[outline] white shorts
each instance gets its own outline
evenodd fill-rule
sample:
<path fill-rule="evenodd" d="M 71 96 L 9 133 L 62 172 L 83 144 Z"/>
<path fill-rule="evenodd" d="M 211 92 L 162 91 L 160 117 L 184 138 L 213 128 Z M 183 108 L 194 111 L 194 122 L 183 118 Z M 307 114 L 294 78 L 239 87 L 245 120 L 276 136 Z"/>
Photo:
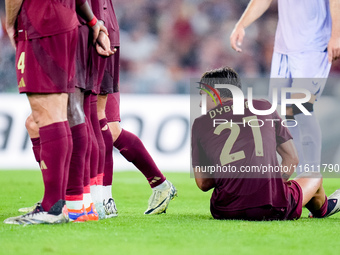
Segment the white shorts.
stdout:
<path fill-rule="evenodd" d="M 316 100 L 321 96 L 330 71 L 331 65 L 328 61 L 328 56 L 327 51 L 323 52 L 307 52 L 287 54 L 282 54 L 275 52 L 273 53 L 271 69 L 269 92 L 269 97 L 272 102 L 274 87 L 278 88 L 278 102 L 280 105 L 281 99 L 281 94 L 280 92 L 282 87 L 290 87 L 299 89 L 303 88 L 309 90 L 314 95 L 316 95 Z M 285 97 L 290 98 L 290 94 Z"/>

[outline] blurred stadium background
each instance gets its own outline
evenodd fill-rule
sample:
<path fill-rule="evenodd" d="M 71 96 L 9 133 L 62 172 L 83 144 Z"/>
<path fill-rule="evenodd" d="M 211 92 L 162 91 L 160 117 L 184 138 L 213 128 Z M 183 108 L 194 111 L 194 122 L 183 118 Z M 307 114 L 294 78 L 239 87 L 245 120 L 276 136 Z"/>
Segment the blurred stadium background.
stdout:
<path fill-rule="evenodd" d="M 242 54 L 237 53 L 232 50 L 229 43 L 229 36 L 236 22 L 248 4 L 247 0 L 113 0 L 121 31 L 121 64 L 120 83 L 122 95 L 122 124 L 139 135 L 162 168 L 169 170 L 185 170 L 189 168 L 190 140 L 188 120 L 190 112 L 189 108 L 190 78 L 199 77 L 204 71 L 225 65 L 235 68 L 242 77 L 258 79 L 269 76 L 271 59 L 277 20 L 277 2 L 274 0 L 269 10 L 256 22 L 247 29 Z M 0 0 L 0 16 L 2 25 L 0 28 L 0 168 L 10 168 L 13 161 L 9 161 L 9 157 L 20 150 L 20 159 L 25 162 L 31 158 L 30 164 L 25 163 L 29 168 L 35 166 L 29 147 L 24 131 L 24 121 L 29 111 L 15 110 L 17 100 L 27 105 L 24 96 L 9 97 L 17 94 L 17 88 L 14 64 L 15 52 L 11 46 L 5 31 L 5 11 L 4 0 Z M 325 107 L 320 107 L 320 115 L 324 139 L 323 159 L 330 163 L 340 156 L 338 152 L 339 133 L 335 127 L 340 124 L 340 120 L 337 120 L 340 92 L 339 82 L 340 70 L 340 60 L 333 64 L 329 80 L 320 103 L 324 102 Z M 257 86 L 263 86 L 263 95 L 266 96 L 268 83 L 262 82 Z M 12 137 L 16 140 L 22 131 L 23 141 L 13 143 Z M 12 129 L 19 126 L 22 130 L 9 133 L 9 123 Z M 5 116 L 13 114 L 14 120 L 10 123 Z M 147 102 L 153 102 L 145 108 L 140 108 L 141 104 L 147 105 Z M 170 165 L 174 162 L 181 162 L 175 166 Z M 118 163 L 117 168 L 125 168 Z M 12 150 L 11 145 L 18 147 Z"/>

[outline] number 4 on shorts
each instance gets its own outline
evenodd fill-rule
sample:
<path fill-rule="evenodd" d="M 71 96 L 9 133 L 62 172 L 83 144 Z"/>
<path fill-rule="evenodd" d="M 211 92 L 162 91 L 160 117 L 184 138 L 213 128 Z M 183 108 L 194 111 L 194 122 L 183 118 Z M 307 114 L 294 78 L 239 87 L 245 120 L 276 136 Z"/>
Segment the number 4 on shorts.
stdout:
<path fill-rule="evenodd" d="M 21 72 L 22 75 L 24 73 L 25 65 L 25 52 L 22 52 L 19 58 L 17 65 L 18 70 L 22 71 Z"/>

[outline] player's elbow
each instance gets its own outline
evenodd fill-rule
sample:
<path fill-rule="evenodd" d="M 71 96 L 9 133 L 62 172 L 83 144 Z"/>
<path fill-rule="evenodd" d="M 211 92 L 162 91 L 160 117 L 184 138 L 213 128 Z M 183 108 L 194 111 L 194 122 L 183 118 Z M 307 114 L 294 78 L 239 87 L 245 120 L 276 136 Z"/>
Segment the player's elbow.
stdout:
<path fill-rule="evenodd" d="M 199 189 L 203 191 L 203 192 L 207 192 L 208 191 L 214 187 L 213 181 L 212 179 L 202 178 L 196 178 L 196 183 Z"/>

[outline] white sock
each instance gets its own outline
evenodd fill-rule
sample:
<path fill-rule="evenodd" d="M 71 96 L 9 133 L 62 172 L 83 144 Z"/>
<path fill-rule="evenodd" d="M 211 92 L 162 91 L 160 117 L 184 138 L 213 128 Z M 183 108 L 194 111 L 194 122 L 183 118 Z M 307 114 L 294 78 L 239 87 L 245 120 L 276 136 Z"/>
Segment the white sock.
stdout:
<path fill-rule="evenodd" d="M 98 202 L 102 204 L 103 204 L 103 185 L 97 185 L 98 198 Z"/>
<path fill-rule="evenodd" d="M 92 202 L 92 200 L 91 193 L 84 193 L 83 195 L 83 199 L 85 208 L 89 208 Z"/>
<path fill-rule="evenodd" d="M 98 191 L 98 186 L 96 185 L 91 185 L 90 188 L 91 197 L 94 204 L 98 203 L 100 201 Z"/>
<path fill-rule="evenodd" d="M 315 112 L 311 112 L 312 115 L 305 115 L 301 113 L 294 116 L 298 124 L 301 136 L 300 139 L 302 142 L 302 146 L 304 158 L 304 163 L 309 165 L 311 172 L 312 168 L 310 167 L 314 165 L 314 171 L 316 171 L 318 166 L 321 161 L 321 154 L 322 140 L 321 129 L 318 121 L 314 113 Z"/>
<path fill-rule="evenodd" d="M 153 188 L 151 189 L 154 190 L 158 190 L 163 191 L 169 188 L 170 186 L 169 182 L 166 180 L 165 181 Z"/>
<path fill-rule="evenodd" d="M 80 201 L 66 201 L 66 205 L 68 209 L 79 210 L 81 210 L 83 208 L 83 204 L 84 204 L 82 200 L 78 200 Z"/>
<path fill-rule="evenodd" d="M 112 198 L 112 185 L 107 185 L 109 186 L 103 186 L 103 198 L 106 202 L 107 201 L 111 198 Z"/>
<path fill-rule="evenodd" d="M 289 120 L 287 120 L 287 126 L 289 126 L 288 128 L 293 138 L 293 141 L 297 151 L 299 160 L 299 164 L 297 168 L 297 174 L 303 173 L 304 159 L 303 149 L 302 146 L 302 142 L 300 138 L 301 137 L 300 133 L 299 124 L 294 127 L 293 126 L 295 123 L 295 121 Z"/>

